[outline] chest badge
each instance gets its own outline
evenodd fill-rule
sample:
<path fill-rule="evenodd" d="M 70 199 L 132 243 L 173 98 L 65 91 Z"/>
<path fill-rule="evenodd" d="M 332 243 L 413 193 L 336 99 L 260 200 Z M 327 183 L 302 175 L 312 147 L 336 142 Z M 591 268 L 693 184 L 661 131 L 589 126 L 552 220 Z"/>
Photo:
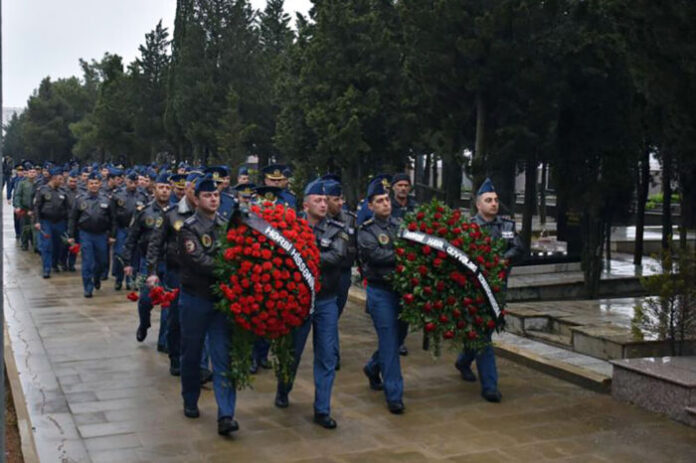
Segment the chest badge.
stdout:
<path fill-rule="evenodd" d="M 85 202 L 81 202 L 79 208 L 82 212 L 83 211 L 87 209 L 87 203 Z"/>
<path fill-rule="evenodd" d="M 123 207 L 125 205 L 125 201 L 123 199 L 119 199 L 118 198 L 117 203 L 119 207 Z"/>
<path fill-rule="evenodd" d="M 152 228 L 155 222 L 155 220 L 153 217 L 149 216 L 145 218 L 145 224 L 148 228 Z"/>
<path fill-rule="evenodd" d="M 44 198 L 46 201 L 50 201 L 51 199 L 51 193 L 47 192 L 45 193 L 44 194 Z"/>
<path fill-rule="evenodd" d="M 192 254 L 195 250 L 196 249 L 196 245 L 194 241 L 190 239 L 187 239 L 184 243 L 185 249 L 188 254 Z"/>
<path fill-rule="evenodd" d="M 377 238 L 380 244 L 385 245 L 389 244 L 390 240 L 388 235 L 383 233 L 380 233 Z"/>
<path fill-rule="evenodd" d="M 206 234 L 205 234 L 201 236 L 201 243 L 204 247 L 209 248 L 212 244 L 212 239 L 210 235 Z"/>
<path fill-rule="evenodd" d="M 510 231 L 502 231 L 502 238 L 506 239 L 510 239 L 514 238 L 514 232 Z"/>
<path fill-rule="evenodd" d="M 158 217 L 155 222 L 155 226 L 156 228 L 160 228 L 161 227 L 163 222 L 163 218 L 162 217 Z"/>
<path fill-rule="evenodd" d="M 174 223 L 173 227 L 176 232 L 178 232 L 181 228 L 183 226 L 183 222 L 182 220 L 178 220 Z"/>

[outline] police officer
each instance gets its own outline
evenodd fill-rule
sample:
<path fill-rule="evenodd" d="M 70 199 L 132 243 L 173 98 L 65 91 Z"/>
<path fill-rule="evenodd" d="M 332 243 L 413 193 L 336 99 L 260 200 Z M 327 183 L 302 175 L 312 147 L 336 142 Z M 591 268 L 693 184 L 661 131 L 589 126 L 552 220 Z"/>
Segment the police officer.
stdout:
<path fill-rule="evenodd" d="M 93 289 L 100 289 L 101 285 L 100 275 L 102 267 L 106 265 L 108 244 L 116 241 L 109 234 L 112 228 L 111 224 L 112 214 L 108 198 L 100 193 L 101 181 L 101 175 L 96 172 L 91 172 L 88 178 L 87 189 L 87 194 L 77 196 L 71 211 L 68 224 L 69 236 L 68 244 L 72 245 L 79 234 L 82 256 L 82 273 L 84 296 L 88 298 L 92 297 Z"/>
<path fill-rule="evenodd" d="M 67 198 L 68 204 L 68 216 L 72 210 L 74 204 L 77 196 L 81 194 L 78 188 L 78 183 L 79 171 L 75 169 L 69 171 L 63 190 Z M 63 251 L 61 257 L 61 261 L 65 269 L 74 273 L 77 256 L 78 255 L 68 252 L 68 246 L 63 246 Z"/>
<path fill-rule="evenodd" d="M 33 245 L 37 250 L 38 246 L 38 241 L 36 236 L 36 232 L 31 225 L 33 210 L 33 206 L 34 194 L 36 190 L 36 183 L 37 171 L 30 162 L 25 162 L 25 175 L 23 180 L 19 181 L 14 191 L 13 204 L 16 214 L 20 217 L 21 227 L 21 250 L 28 250 L 28 244 L 31 240 Z"/>
<path fill-rule="evenodd" d="M 289 172 L 288 167 L 282 164 L 273 164 L 263 167 L 261 171 L 263 179 L 262 184 L 266 186 L 277 187 L 281 190 L 278 197 L 281 202 L 294 209 L 297 209 L 297 201 L 295 197 L 287 188 L 289 180 L 283 172 Z"/>
<path fill-rule="evenodd" d="M 356 223 L 358 227 L 364 222 L 373 216 L 372 210 L 368 206 L 368 198 L 365 198 L 358 203 L 356 214 Z M 386 179 L 388 183 L 383 183 L 384 186 L 388 191 L 391 187 L 391 181 L 392 177 L 388 174 L 382 173 L 377 175 L 370 180 L 370 184 L 373 182 L 382 182 L 382 180 Z"/>
<path fill-rule="evenodd" d="M 66 233 L 69 210 L 69 203 L 68 198 L 61 186 L 63 179 L 62 167 L 52 167 L 50 171 L 50 180 L 38 189 L 34 203 L 34 228 L 39 231 L 39 239 L 43 268 L 43 278 L 50 278 L 51 268 L 55 271 L 60 271 L 58 266 L 62 254 L 64 233 Z"/>
<path fill-rule="evenodd" d="M 204 174 L 209 175 L 216 183 L 220 192 L 220 204 L 219 209 L 217 212 L 225 222 L 228 222 L 234 212 L 237 208 L 237 202 L 233 194 L 229 192 L 226 188 L 229 184 L 229 170 L 224 166 L 213 166 L 205 169 Z"/>
<path fill-rule="evenodd" d="M 238 168 L 237 181 L 237 185 L 250 183 L 250 181 L 249 170 L 247 166 L 242 166 Z"/>
<path fill-rule="evenodd" d="M 139 211 L 137 207 L 124 247 L 122 257 L 124 263 L 130 263 L 136 248 L 140 255 L 139 273 L 143 275 L 161 274 L 163 271 L 164 261 L 159 268 L 149 268 L 146 260 L 147 250 L 151 235 L 154 230 L 161 227 L 164 220 L 163 215 L 169 208 L 169 198 L 171 191 L 168 174 L 164 173 L 156 179 L 155 188 L 155 199 Z M 136 338 L 139 343 L 145 340 L 150 324 L 150 313 L 153 307 L 149 294 L 149 289 L 146 285 L 142 285 L 138 302 L 139 324 L 136 333 Z M 157 350 L 161 352 L 166 352 L 166 328 L 168 309 L 161 308 L 160 325 Z M 124 274 L 131 277 L 134 273 L 134 268 L 129 265 L 124 268 Z"/>
<path fill-rule="evenodd" d="M 24 179 L 24 167 L 21 163 L 15 166 L 15 174 L 10 180 L 7 184 L 7 200 L 9 205 L 13 205 L 13 194 L 19 182 Z M 20 241 L 22 232 L 22 219 L 20 215 L 14 212 L 13 216 L 14 222 L 15 236 L 17 241 Z"/>
<path fill-rule="evenodd" d="M 498 217 L 499 207 L 498 196 L 490 179 L 487 178 L 482 184 L 477 192 L 476 204 L 477 213 L 471 221 L 489 232 L 492 238 L 501 238 L 507 241 L 506 249 L 502 257 L 512 263 L 519 261 L 525 254 L 525 249 L 521 240 L 515 231 L 515 221 Z M 498 389 L 498 377 L 493 347 L 489 344 L 480 351 L 465 350 L 461 352 L 455 364 L 460 373 L 463 380 L 473 382 L 477 379 L 471 369 L 471 364 L 475 359 L 480 378 L 482 390 L 481 394 L 484 399 L 490 402 L 500 402 L 502 396 Z"/>
<path fill-rule="evenodd" d="M 178 235 L 185 221 L 195 213 L 195 197 L 194 182 L 203 174 L 193 173 L 186 177 L 188 183 L 185 187 L 185 195 L 178 203 L 165 212 L 162 226 L 154 229 L 150 237 L 146 255 L 147 267 L 153 269 L 160 267 L 160 262 L 165 262 L 166 268 L 163 279 L 164 286 L 170 289 L 180 288 L 180 276 L 181 268 L 178 244 Z M 168 318 L 167 339 L 170 362 L 170 374 L 174 376 L 180 376 L 181 334 L 179 315 L 179 296 L 170 303 Z M 159 279 L 157 275 L 149 275 L 150 286 Z M 207 359 L 204 366 L 207 370 Z"/>
<path fill-rule="evenodd" d="M 172 192 L 170 196 L 170 204 L 174 205 L 179 203 L 185 195 L 186 180 L 187 176 L 186 174 L 175 174 L 170 177 L 170 179 L 172 186 Z"/>
<path fill-rule="evenodd" d="M 112 273 L 115 278 L 115 290 L 121 290 L 123 284 L 124 278 L 126 279 L 126 288 L 130 290 L 132 287 L 133 276 L 125 276 L 124 269 L 127 266 L 138 266 L 139 262 L 139 253 L 134 252 L 135 256 L 132 256 L 129 262 L 123 262 L 123 253 L 132 219 L 136 211 L 144 209 L 146 205 L 143 195 L 138 192 L 137 185 L 137 174 L 132 172 L 127 175 L 125 182 L 125 187 L 120 189 L 115 192 L 111 199 L 112 209 L 114 215 L 112 223 L 113 227 L 112 234 L 116 239 L 113 251 L 114 255 L 114 262 Z M 134 257 L 138 258 L 136 262 Z"/>
<path fill-rule="evenodd" d="M 337 304 L 340 317 L 347 301 L 349 291 L 352 277 L 352 267 L 357 254 L 357 232 L 355 223 L 356 217 L 354 213 L 344 209 L 345 202 L 343 197 L 342 188 L 339 177 L 334 175 L 329 174 L 322 177 L 327 198 L 328 212 L 328 217 L 344 226 L 341 236 L 347 243 L 347 250 L 346 257 L 341 266 L 339 289 L 337 295 Z M 337 351 L 337 370 L 340 369 L 340 353 Z"/>
<path fill-rule="evenodd" d="M 304 191 L 303 209 L 306 214 L 307 221 L 313 229 L 320 252 L 320 272 L 321 290 L 316 296 L 314 311 L 303 325 L 292 331 L 294 361 L 289 384 L 279 379 L 275 401 L 275 405 L 280 408 L 285 408 L 289 405 L 288 396 L 310 329 L 313 328 L 314 368 L 315 397 L 314 404 L 314 422 L 327 429 L 333 429 L 337 426 L 336 422 L 330 415 L 330 406 L 331 392 L 335 376 L 336 354 L 338 347 L 338 316 L 337 295 L 339 288 L 341 268 L 347 254 L 347 241 L 342 235 L 344 228 L 343 224 L 327 218 L 328 209 L 323 180 L 317 179 L 307 185 Z"/>
<path fill-rule="evenodd" d="M 404 331 L 400 330 L 398 317 L 400 309 L 399 296 L 393 289 L 388 280 L 395 268 L 395 258 L 394 243 L 399 225 L 398 221 L 391 216 L 392 207 L 389 192 L 389 178 L 374 179 L 369 185 L 367 194 L 368 206 L 373 214 L 373 218 L 366 220 L 358 229 L 358 249 L 363 275 L 367 281 L 367 303 L 378 338 L 378 348 L 366 364 L 363 370 L 370 382 L 370 387 L 374 390 L 384 389 L 388 408 L 391 413 L 399 414 L 404 412 L 403 395 L 403 379 L 401 373 L 400 358 L 398 350 L 403 341 Z M 380 371 L 384 381 L 380 380 Z"/>
<path fill-rule="evenodd" d="M 228 322 L 224 314 L 213 307 L 219 298 L 213 293 L 212 286 L 216 284 L 215 271 L 215 259 L 219 251 L 216 243 L 217 231 L 224 223 L 216 213 L 220 203 L 220 194 L 215 182 L 210 175 L 196 181 L 195 192 L 197 203 L 196 213 L 187 219 L 180 230 L 178 238 L 178 246 L 181 265 L 181 290 L 179 304 L 181 327 L 181 382 L 185 416 L 192 418 L 199 418 L 198 401 L 200 394 L 199 364 L 206 335 L 208 335 L 210 352 L 213 366 L 213 386 L 218 407 L 218 434 L 227 435 L 239 429 L 238 423 L 234 418 L 235 413 L 236 395 L 235 386 L 224 377 L 229 365 L 229 338 L 230 332 Z"/>

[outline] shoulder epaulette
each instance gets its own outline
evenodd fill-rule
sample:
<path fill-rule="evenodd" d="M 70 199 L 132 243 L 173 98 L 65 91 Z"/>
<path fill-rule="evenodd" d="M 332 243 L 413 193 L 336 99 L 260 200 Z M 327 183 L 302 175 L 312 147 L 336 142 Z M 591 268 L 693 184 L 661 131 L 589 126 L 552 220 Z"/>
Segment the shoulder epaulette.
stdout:
<path fill-rule="evenodd" d="M 344 210 L 345 213 L 353 217 L 353 218 L 357 218 L 357 213 L 354 212 L 349 210 Z"/>
<path fill-rule="evenodd" d="M 345 227 L 345 223 L 342 222 L 334 219 L 327 219 L 327 223 L 334 226 L 341 228 L 343 228 Z"/>
<path fill-rule="evenodd" d="M 364 228 L 364 227 L 368 226 L 374 222 L 374 219 L 372 218 L 370 218 L 366 220 L 360 225 L 360 228 Z"/>
<path fill-rule="evenodd" d="M 195 214 L 185 219 L 184 223 L 187 224 L 191 225 L 197 222 L 197 217 Z"/>

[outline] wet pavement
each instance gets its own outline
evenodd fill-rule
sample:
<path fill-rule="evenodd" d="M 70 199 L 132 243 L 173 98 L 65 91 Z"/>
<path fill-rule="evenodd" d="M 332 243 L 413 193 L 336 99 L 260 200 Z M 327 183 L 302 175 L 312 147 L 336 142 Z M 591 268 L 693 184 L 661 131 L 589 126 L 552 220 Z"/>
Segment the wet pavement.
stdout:
<path fill-rule="evenodd" d="M 335 381 L 332 405 L 339 429 L 329 431 L 312 424 L 313 382 L 311 368 L 311 345 L 305 353 L 288 409 L 280 410 L 273 406 L 275 383 L 269 370 L 259 373 L 253 389 L 238 393 L 237 416 L 241 429 L 231 440 L 216 435 L 216 409 L 212 391 L 204 390 L 200 403 L 202 417 L 197 420 L 186 419 L 182 414 L 178 380 L 168 375 L 168 358 L 156 350 L 157 313 L 148 337 L 142 345 L 134 340 L 137 321 L 136 305 L 126 300 L 124 291 L 114 292 L 112 278 L 90 299 L 83 299 L 79 273 L 63 273 L 42 280 L 38 256 L 20 250 L 15 241 L 7 208 L 4 222 L 5 244 L 5 309 L 11 352 L 14 357 L 41 462 L 152 462 L 283 461 L 375 462 L 386 461 L 509 462 L 516 461 L 617 462 L 696 461 L 696 430 L 665 418 L 584 389 L 502 359 L 498 363 L 503 403 L 491 405 L 480 398 L 477 385 L 462 382 L 453 366 L 454 353 L 446 352 L 438 362 L 419 349 L 421 336 L 412 333 L 406 341 L 411 353 L 403 359 L 406 413 L 400 417 L 387 413 L 382 393 L 370 391 L 360 369 L 375 346 L 374 330 L 362 307 L 350 302 L 341 320 L 342 368 Z"/>

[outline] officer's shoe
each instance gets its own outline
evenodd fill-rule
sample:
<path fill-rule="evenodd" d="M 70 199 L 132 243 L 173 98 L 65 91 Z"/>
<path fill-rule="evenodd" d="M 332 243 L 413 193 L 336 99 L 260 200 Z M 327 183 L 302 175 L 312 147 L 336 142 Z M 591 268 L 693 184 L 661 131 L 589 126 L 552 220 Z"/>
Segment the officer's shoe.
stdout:
<path fill-rule="evenodd" d="M 477 380 L 476 376 L 472 371 L 470 367 L 464 365 L 458 361 L 455 364 L 455 368 L 460 371 L 461 379 L 468 382 L 476 382 Z"/>
<path fill-rule="evenodd" d="M 53 267 L 52 268 L 53 272 L 56 273 L 60 273 L 60 268 L 57 266 Z"/>
<path fill-rule="evenodd" d="M 502 398 L 502 394 L 496 389 L 497 390 L 483 390 L 481 394 L 484 399 L 489 402 L 495 403 L 499 403 L 500 402 Z"/>
<path fill-rule="evenodd" d="M 326 429 L 334 429 L 337 427 L 337 423 L 332 417 L 327 414 L 324 414 L 315 412 L 313 421 L 317 424 L 321 426 Z"/>
<path fill-rule="evenodd" d="M 389 402 L 387 403 L 388 409 L 392 414 L 401 414 L 404 412 L 405 408 L 403 402 L 399 401 L 397 402 Z"/>
<path fill-rule="evenodd" d="M 383 389 L 383 384 L 381 379 L 379 373 L 375 373 L 370 370 L 367 365 L 363 369 L 364 374 L 366 375 L 369 381 L 369 387 L 373 390 L 378 391 Z"/>
<path fill-rule="evenodd" d="M 43 274 L 43 278 L 45 279 L 49 279 L 50 277 L 50 272 L 46 271 L 44 271 Z"/>
<path fill-rule="evenodd" d="M 340 359 L 337 359 L 335 367 L 335 371 L 340 371 L 341 366 Z"/>
<path fill-rule="evenodd" d="M 164 344 L 158 344 L 157 347 L 157 351 L 161 353 L 167 353 L 168 355 L 168 347 Z"/>
<path fill-rule="evenodd" d="M 280 409 L 288 408 L 289 404 L 289 398 L 287 393 L 281 391 L 277 391 L 274 403 L 277 408 L 282 408 Z"/>
<path fill-rule="evenodd" d="M 130 291 L 131 290 L 133 289 L 133 286 L 130 281 L 127 281 L 126 284 L 126 289 Z"/>
<path fill-rule="evenodd" d="M 201 385 L 205 384 L 211 381 L 213 377 L 213 372 L 210 370 L 206 368 L 201 368 L 200 371 L 200 379 Z"/>
<path fill-rule="evenodd" d="M 92 292 L 84 292 L 84 297 L 87 298 L 91 298 L 93 297 Z"/>
<path fill-rule="evenodd" d="M 399 355 L 403 356 L 407 356 L 409 352 L 406 346 L 402 344 L 399 348 Z"/>
<path fill-rule="evenodd" d="M 101 276 L 101 280 L 105 281 L 106 280 L 108 279 L 108 273 L 107 275 L 103 275 Z"/>
<path fill-rule="evenodd" d="M 75 272 L 76 270 L 75 266 L 71 266 L 67 268 L 69 269 L 68 270 L 71 272 Z"/>
<path fill-rule="evenodd" d="M 269 359 L 261 359 L 259 363 L 260 367 L 264 369 L 271 369 L 272 367 L 271 361 L 270 363 L 268 360 Z"/>
<path fill-rule="evenodd" d="M 222 436 L 226 436 L 231 433 L 239 430 L 239 426 L 236 420 L 229 416 L 225 416 L 218 419 L 218 434 Z"/>
<path fill-rule="evenodd" d="M 120 282 L 116 281 L 115 284 L 114 288 L 116 291 L 120 291 L 122 288 L 122 282 Z"/>
<path fill-rule="evenodd" d="M 142 342 L 146 339 L 148 327 L 141 325 L 140 324 L 136 332 L 136 338 L 138 342 Z"/>
<path fill-rule="evenodd" d="M 252 359 L 251 364 L 249 369 L 249 373 L 253 375 L 257 374 L 259 368 L 259 364 L 257 360 L 256 359 Z"/>
<path fill-rule="evenodd" d="M 101 286 L 101 281 L 99 277 L 95 277 L 94 280 L 94 285 L 95 289 L 100 290 Z"/>
<path fill-rule="evenodd" d="M 169 369 L 170 375 L 175 376 L 180 376 L 181 373 L 180 368 L 180 363 L 179 359 L 175 358 L 171 358 L 173 359 L 170 359 L 170 367 Z"/>
<path fill-rule="evenodd" d="M 200 414 L 199 410 L 197 406 L 190 407 L 184 406 L 184 415 L 188 418 L 199 418 Z"/>

